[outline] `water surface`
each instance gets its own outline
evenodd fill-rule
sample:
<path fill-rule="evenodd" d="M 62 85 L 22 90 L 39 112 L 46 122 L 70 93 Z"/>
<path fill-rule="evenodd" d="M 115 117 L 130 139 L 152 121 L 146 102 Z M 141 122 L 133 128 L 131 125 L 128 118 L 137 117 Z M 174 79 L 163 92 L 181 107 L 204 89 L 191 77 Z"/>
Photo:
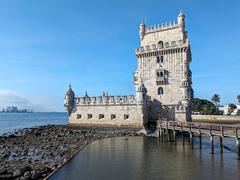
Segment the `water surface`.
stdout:
<path fill-rule="evenodd" d="M 80 152 L 70 161 L 66 164 L 49 179 L 54 180 L 65 180 L 63 179 L 79 180 L 84 179 L 93 180 L 97 179 L 102 180 L 108 179 L 113 180 L 131 179 L 142 180 L 153 180 L 158 179 L 165 180 L 198 180 L 209 179 L 214 180 L 216 179 L 221 180 L 223 179 L 230 180 L 240 179 L 240 162 L 237 160 L 234 141 L 230 140 L 225 140 L 224 143 L 228 146 L 224 150 L 224 154 L 220 155 L 220 150 L 217 143 L 215 146 L 215 152 L 214 156 L 211 155 L 210 146 L 208 138 L 203 138 L 203 145 L 201 151 L 198 145 L 198 139 L 195 137 L 193 149 L 187 141 L 183 146 L 182 139 L 178 139 L 177 146 L 172 142 L 164 141 L 166 142 L 159 141 L 155 138 L 137 137 L 119 137 L 115 138 L 110 138 L 96 141 L 88 145 L 84 150 Z"/>
<path fill-rule="evenodd" d="M 67 113 L 49 112 L 34 112 L 32 113 L 0 113 L 0 134 L 8 132 L 11 132 L 17 129 L 34 127 L 35 126 L 50 124 L 66 124 L 67 122 Z"/>

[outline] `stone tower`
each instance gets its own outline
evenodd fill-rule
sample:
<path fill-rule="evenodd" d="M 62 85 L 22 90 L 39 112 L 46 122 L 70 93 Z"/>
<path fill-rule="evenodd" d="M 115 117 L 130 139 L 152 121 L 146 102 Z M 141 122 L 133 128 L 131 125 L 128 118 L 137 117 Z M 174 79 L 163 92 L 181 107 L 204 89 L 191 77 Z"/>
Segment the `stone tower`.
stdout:
<path fill-rule="evenodd" d="M 190 103 L 193 96 L 193 91 L 191 86 L 192 82 L 192 74 L 189 65 L 191 61 L 191 52 L 190 45 L 185 27 L 185 14 L 181 11 L 177 18 L 177 22 L 173 22 L 165 23 L 160 25 L 148 26 L 142 21 L 139 27 L 140 43 L 140 48 L 135 50 L 135 54 L 138 60 L 138 67 L 134 74 L 134 84 L 137 88 L 139 85 L 139 79 L 141 79 L 147 90 L 147 94 L 151 100 L 148 116 L 150 121 L 153 121 L 162 118 L 171 120 L 175 119 L 183 121 L 191 121 L 191 116 Z"/>
<path fill-rule="evenodd" d="M 69 85 L 69 87 L 66 93 L 65 94 L 64 102 L 64 106 L 68 112 L 68 114 L 69 116 L 74 108 L 75 104 L 75 96 L 74 92 L 71 87 L 71 85 Z"/>

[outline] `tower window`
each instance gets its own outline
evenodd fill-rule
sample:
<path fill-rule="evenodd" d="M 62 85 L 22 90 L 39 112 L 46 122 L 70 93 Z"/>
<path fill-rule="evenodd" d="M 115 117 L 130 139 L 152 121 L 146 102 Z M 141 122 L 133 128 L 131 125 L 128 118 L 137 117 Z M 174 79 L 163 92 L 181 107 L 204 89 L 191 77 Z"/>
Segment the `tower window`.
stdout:
<path fill-rule="evenodd" d="M 163 77 L 163 72 L 160 72 L 160 77 Z"/>
<path fill-rule="evenodd" d="M 158 95 L 162 95 L 164 92 L 162 87 L 159 87 L 158 90 Z"/>
<path fill-rule="evenodd" d="M 163 41 L 159 41 L 158 43 L 158 47 L 161 48 L 163 48 Z"/>
<path fill-rule="evenodd" d="M 104 118 L 104 114 L 99 114 L 99 119 L 103 119 Z"/>
<path fill-rule="evenodd" d="M 163 56 L 157 56 L 157 63 L 163 63 Z"/>
<path fill-rule="evenodd" d="M 160 63 L 160 59 L 158 55 L 157 57 L 157 61 L 156 59 L 157 63 Z"/>
<path fill-rule="evenodd" d="M 87 116 L 89 120 L 90 119 L 92 118 L 92 114 L 88 114 Z"/>
<path fill-rule="evenodd" d="M 77 114 L 77 119 L 81 119 L 82 117 L 82 115 L 81 114 Z"/>
<path fill-rule="evenodd" d="M 111 119 L 115 119 L 116 118 L 116 114 L 111 114 Z"/>
<path fill-rule="evenodd" d="M 124 120 L 129 119 L 129 115 L 128 114 L 124 114 Z"/>
<path fill-rule="evenodd" d="M 163 56 L 160 56 L 160 62 L 163 63 Z"/>

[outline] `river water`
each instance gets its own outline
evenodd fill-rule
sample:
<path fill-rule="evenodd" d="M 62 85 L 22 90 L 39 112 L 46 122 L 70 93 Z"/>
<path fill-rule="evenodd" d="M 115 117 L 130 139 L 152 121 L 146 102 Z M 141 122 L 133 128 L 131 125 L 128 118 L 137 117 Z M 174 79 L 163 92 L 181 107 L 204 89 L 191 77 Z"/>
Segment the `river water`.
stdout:
<path fill-rule="evenodd" d="M 35 126 L 51 124 L 66 124 L 67 122 L 67 113 L 63 112 L 35 112 L 31 113 L 0 113 L 0 134 L 2 134 L 8 132 L 12 132 L 18 129 L 34 127 Z"/>
<path fill-rule="evenodd" d="M 214 155 L 211 154 L 209 140 L 208 138 L 203 138 L 202 143 L 202 149 L 199 148 L 198 138 L 194 138 L 194 146 L 192 147 L 188 140 L 183 144 L 182 138 L 178 138 L 176 145 L 172 142 L 166 140 L 164 141 L 160 141 L 156 138 L 144 137 L 115 137 L 96 141 L 90 144 L 76 155 L 50 178 L 50 180 L 63 180 L 67 179 L 76 180 L 86 179 L 91 180 L 108 180 L 106 179 L 115 180 L 133 180 L 152 180 L 157 179 L 166 180 L 209 180 L 207 179 L 214 180 L 234 180 L 240 179 L 240 161 L 237 160 L 235 143 L 234 140 L 228 139 L 224 139 L 224 152 L 222 155 L 218 145 L 216 142 Z"/>

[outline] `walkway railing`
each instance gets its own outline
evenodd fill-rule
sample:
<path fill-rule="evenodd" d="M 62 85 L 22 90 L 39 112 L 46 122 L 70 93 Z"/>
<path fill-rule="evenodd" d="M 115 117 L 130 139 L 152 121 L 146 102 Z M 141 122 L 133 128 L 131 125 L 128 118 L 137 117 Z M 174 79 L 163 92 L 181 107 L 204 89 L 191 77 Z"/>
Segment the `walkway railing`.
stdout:
<path fill-rule="evenodd" d="M 190 140 L 192 144 L 193 142 L 193 135 L 198 136 L 200 139 L 200 149 L 202 146 L 202 135 L 206 135 L 210 137 L 211 145 L 211 153 L 214 153 L 214 136 L 220 137 L 219 138 L 220 148 L 220 152 L 223 153 L 223 138 L 226 137 L 235 138 L 236 142 L 238 159 L 240 159 L 240 126 L 235 125 L 231 125 L 213 124 L 204 123 L 186 122 L 187 123 L 176 121 L 157 121 L 156 127 L 158 131 L 158 135 L 159 137 L 163 137 L 167 130 L 167 134 L 169 134 L 168 132 L 172 132 L 173 134 L 174 142 L 176 142 L 176 132 L 187 133 L 189 134 Z"/>

